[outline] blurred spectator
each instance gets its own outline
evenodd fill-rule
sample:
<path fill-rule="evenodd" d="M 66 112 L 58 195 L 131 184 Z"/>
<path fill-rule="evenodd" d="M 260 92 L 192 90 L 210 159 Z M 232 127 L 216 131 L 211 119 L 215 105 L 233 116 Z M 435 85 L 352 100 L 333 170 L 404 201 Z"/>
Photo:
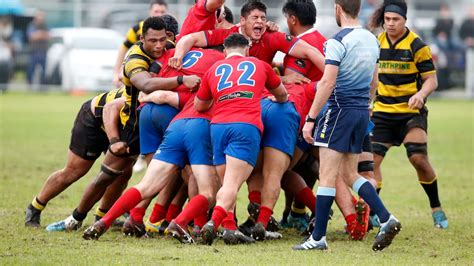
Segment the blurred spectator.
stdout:
<path fill-rule="evenodd" d="M 454 21 L 449 7 L 447 4 L 440 4 L 440 10 L 439 17 L 436 21 L 436 25 L 433 31 L 433 35 L 435 36 L 437 44 L 441 49 L 446 50 L 450 50 L 453 48 L 452 33 L 454 25 Z"/>
<path fill-rule="evenodd" d="M 0 72 L 0 91 L 4 92 L 7 88 L 7 84 L 10 78 L 11 73 L 13 68 L 12 62 L 13 54 L 13 45 L 11 41 L 13 32 L 13 26 L 12 21 L 10 16 L 4 15 L 0 15 L 0 67 L 1 71 Z"/>
<path fill-rule="evenodd" d="M 368 28 L 368 24 L 373 13 L 379 1 L 377 0 L 363 0 L 361 6 L 360 15 L 359 13 L 359 18 L 361 22 L 362 26 Z"/>
<path fill-rule="evenodd" d="M 460 37 L 464 43 L 466 47 L 469 47 L 474 48 L 474 7 L 471 6 L 468 13 L 468 17 L 462 22 L 459 33 Z"/>
<path fill-rule="evenodd" d="M 150 16 L 162 16 L 166 14 L 167 14 L 168 5 L 166 1 L 164 0 L 154 0 L 156 1 L 151 1 L 150 6 Z"/>
<path fill-rule="evenodd" d="M 48 29 L 45 23 L 45 13 L 40 10 L 36 11 L 36 12 L 33 20 L 28 27 L 27 32 L 27 37 L 29 45 L 30 55 L 30 62 L 28 66 L 27 74 L 28 82 L 33 85 L 36 70 L 40 67 L 40 79 L 39 83 L 44 85 L 45 79 L 46 55 L 48 47 L 49 35 Z"/>

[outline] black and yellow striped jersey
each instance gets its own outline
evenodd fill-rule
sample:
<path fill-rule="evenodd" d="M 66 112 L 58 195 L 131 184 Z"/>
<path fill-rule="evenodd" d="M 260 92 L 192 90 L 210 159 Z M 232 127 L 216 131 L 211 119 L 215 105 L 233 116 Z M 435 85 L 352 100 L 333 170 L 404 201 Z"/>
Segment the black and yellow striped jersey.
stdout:
<path fill-rule="evenodd" d="M 131 48 L 136 42 L 140 40 L 140 37 L 142 33 L 142 29 L 143 27 L 144 21 L 140 21 L 140 22 L 131 28 L 129 30 L 126 35 L 126 38 L 123 44 L 127 49 Z"/>
<path fill-rule="evenodd" d="M 94 114 L 96 118 L 102 117 L 103 109 L 106 103 L 110 102 L 118 98 L 122 97 L 125 91 L 125 86 L 121 86 L 120 88 L 117 88 L 105 93 L 100 94 L 96 96 L 93 105 L 94 103 Z"/>
<path fill-rule="evenodd" d="M 375 112 L 380 112 L 402 114 L 414 114 L 419 113 L 419 110 L 413 110 L 408 107 L 408 100 L 421 89 L 422 83 L 422 76 L 425 75 L 435 73 L 435 69 L 429 47 L 420 39 L 418 35 L 407 29 L 406 33 L 397 43 L 392 44 L 385 31 L 378 35 L 378 39 L 381 47 L 379 63 L 379 80 L 376 99 L 373 110 Z"/>
<path fill-rule="evenodd" d="M 126 58 L 125 57 L 123 68 L 123 76 L 122 81 L 125 86 L 125 92 L 124 96 L 126 101 L 124 106 L 120 112 L 121 122 L 123 126 L 129 125 L 131 129 L 137 127 L 137 108 L 139 103 L 138 100 L 139 89 L 133 86 L 130 80 L 134 75 L 143 71 L 149 71 L 151 64 L 155 61 L 152 56 L 148 55 L 143 48 L 143 44 L 139 43 L 131 47 Z"/>

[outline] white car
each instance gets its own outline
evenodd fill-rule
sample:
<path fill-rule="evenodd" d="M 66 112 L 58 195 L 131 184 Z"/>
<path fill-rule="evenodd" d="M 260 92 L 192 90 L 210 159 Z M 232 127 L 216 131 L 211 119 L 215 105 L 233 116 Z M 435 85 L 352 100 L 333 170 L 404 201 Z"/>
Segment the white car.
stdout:
<path fill-rule="evenodd" d="M 124 37 L 117 32 L 112 30 L 99 28 L 58 28 L 50 31 L 51 39 L 51 45 L 47 53 L 46 64 L 46 78 L 49 83 L 61 85 L 63 90 L 109 91 L 112 87 L 113 73 L 118 50 L 122 42 Z"/>

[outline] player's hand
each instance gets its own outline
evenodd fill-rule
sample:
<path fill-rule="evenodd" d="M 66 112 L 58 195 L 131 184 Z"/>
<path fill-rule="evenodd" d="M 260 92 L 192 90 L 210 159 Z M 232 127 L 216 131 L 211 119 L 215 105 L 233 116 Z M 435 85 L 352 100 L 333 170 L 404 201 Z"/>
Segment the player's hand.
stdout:
<path fill-rule="evenodd" d="M 304 125 L 303 130 L 302 128 L 303 137 L 307 143 L 312 144 L 314 143 L 313 135 L 312 135 L 315 123 L 313 122 L 306 122 Z"/>
<path fill-rule="evenodd" d="M 424 97 L 420 94 L 422 93 L 418 92 L 409 99 L 408 104 L 409 108 L 414 110 L 416 109 L 420 109 L 423 107 L 424 103 Z"/>
<path fill-rule="evenodd" d="M 191 92 L 193 92 L 197 90 L 198 89 L 201 82 L 201 78 L 195 75 L 192 75 L 188 76 L 183 76 L 183 83 L 186 87 L 190 89 Z"/>
<path fill-rule="evenodd" d="M 169 66 L 178 70 L 180 70 L 182 67 L 182 58 L 175 57 L 171 57 L 168 62 L 168 64 Z"/>
<path fill-rule="evenodd" d="M 272 32 L 276 32 L 279 31 L 279 27 L 275 22 L 271 21 L 267 21 L 266 23 L 266 27 L 268 31 Z"/>
<path fill-rule="evenodd" d="M 118 141 L 109 145 L 109 150 L 113 155 L 118 156 L 123 155 L 129 153 L 129 147 L 126 142 L 122 141 Z"/>
<path fill-rule="evenodd" d="M 293 74 L 286 75 L 281 77 L 282 83 L 287 84 L 301 84 L 305 83 L 307 84 L 311 82 L 311 80 L 300 74 L 296 73 L 291 73 Z"/>
<path fill-rule="evenodd" d="M 147 98 L 148 95 L 141 91 L 140 90 L 138 97 L 138 101 L 141 102 L 148 102 L 148 98 L 147 100 L 148 96 Z"/>
<path fill-rule="evenodd" d="M 113 85 L 117 88 L 121 87 L 122 85 L 122 83 L 120 78 L 120 74 L 118 73 L 114 73 L 113 80 Z"/>

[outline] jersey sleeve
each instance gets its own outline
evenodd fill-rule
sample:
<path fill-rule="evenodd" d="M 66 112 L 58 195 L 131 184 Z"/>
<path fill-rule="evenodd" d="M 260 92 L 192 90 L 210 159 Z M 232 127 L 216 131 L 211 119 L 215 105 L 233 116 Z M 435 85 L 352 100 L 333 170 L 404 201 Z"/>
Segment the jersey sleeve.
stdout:
<path fill-rule="evenodd" d="M 284 64 L 285 68 L 289 69 L 300 74 L 304 76 L 308 76 L 312 64 L 311 61 L 294 57 L 292 56 L 287 55 L 284 60 Z"/>
<path fill-rule="evenodd" d="M 218 29 L 214 30 L 211 30 L 205 31 L 205 35 L 207 43 L 207 46 L 214 46 L 221 45 L 223 44 L 226 37 L 227 37 L 234 32 L 233 31 L 232 29 Z"/>
<path fill-rule="evenodd" d="M 203 101 L 207 101 L 212 99 L 212 93 L 209 85 L 210 73 L 209 75 L 210 71 L 206 72 L 202 80 L 201 81 L 200 87 L 196 95 L 197 98 Z"/>
<path fill-rule="evenodd" d="M 262 64 L 265 70 L 267 77 L 265 85 L 265 87 L 269 89 L 270 90 L 276 89 L 281 83 L 281 80 L 279 76 L 274 72 L 272 68 L 268 63 L 261 61 Z"/>
<path fill-rule="evenodd" d="M 299 40 L 299 39 L 288 34 L 287 34 L 280 32 L 270 32 L 269 35 L 272 46 L 275 46 L 276 50 L 280 51 L 286 54 L 290 54 L 292 49 Z"/>
<path fill-rule="evenodd" d="M 148 71 L 149 65 L 147 64 L 149 63 L 144 60 L 139 58 L 132 58 L 134 59 L 127 60 L 124 67 L 124 71 L 125 75 L 129 78 L 131 78 L 136 74 L 143 71 Z"/>
<path fill-rule="evenodd" d="M 346 50 L 343 44 L 340 42 L 334 39 L 329 39 L 325 44 L 325 61 L 326 65 L 330 64 L 331 65 L 339 66 L 341 62 L 344 57 Z"/>
<path fill-rule="evenodd" d="M 421 75 L 435 73 L 435 67 L 433 62 L 431 53 L 430 49 L 421 39 L 417 38 L 413 41 L 412 45 L 412 49 L 414 54 L 414 61 L 418 70 L 419 71 Z"/>
<path fill-rule="evenodd" d="M 124 42 L 123 43 L 124 46 L 129 49 L 134 44 L 138 41 L 138 33 L 140 28 L 140 24 L 138 24 L 130 28 L 126 34 L 126 38 Z"/>

